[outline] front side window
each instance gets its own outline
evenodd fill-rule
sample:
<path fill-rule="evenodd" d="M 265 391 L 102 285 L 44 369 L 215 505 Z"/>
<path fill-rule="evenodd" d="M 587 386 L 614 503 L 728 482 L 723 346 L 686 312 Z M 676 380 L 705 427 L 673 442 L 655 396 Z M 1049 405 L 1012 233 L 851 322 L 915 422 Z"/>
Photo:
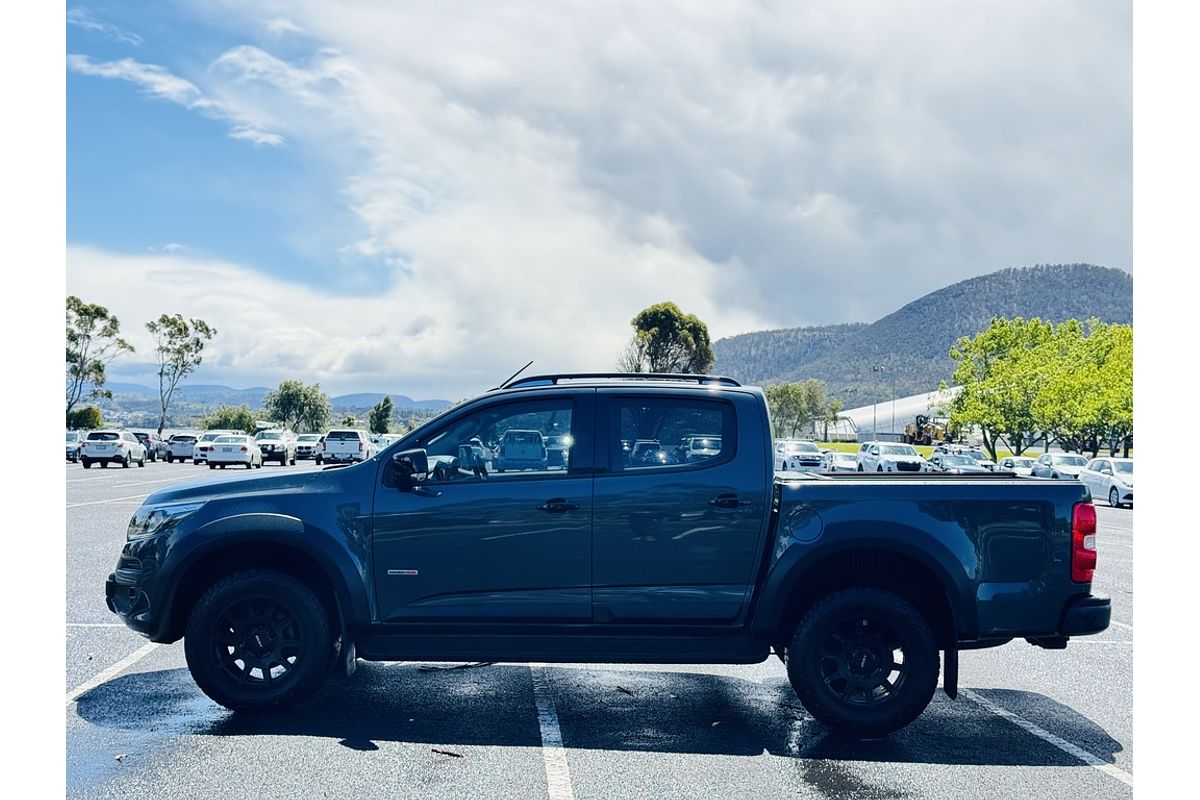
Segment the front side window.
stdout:
<path fill-rule="evenodd" d="M 612 430 L 613 440 L 610 444 L 610 456 L 615 470 L 660 469 L 691 465 L 720 463 L 732 457 L 734 440 L 734 416 L 732 406 L 722 401 L 708 400 L 631 398 L 614 398 L 612 409 Z M 634 446 L 625 450 L 622 441 L 632 441 Z"/>
<path fill-rule="evenodd" d="M 574 403 L 571 398 L 537 400 L 491 405 L 459 418 L 418 441 L 417 445 L 427 451 L 431 482 L 453 482 L 563 476 L 567 474 L 575 444 L 575 433 L 573 429 Z"/>

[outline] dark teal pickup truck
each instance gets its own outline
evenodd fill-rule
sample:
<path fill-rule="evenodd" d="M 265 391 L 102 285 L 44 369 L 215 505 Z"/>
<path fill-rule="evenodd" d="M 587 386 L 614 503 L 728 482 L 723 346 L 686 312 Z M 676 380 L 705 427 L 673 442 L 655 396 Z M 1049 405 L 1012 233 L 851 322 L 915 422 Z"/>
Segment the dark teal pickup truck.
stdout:
<path fill-rule="evenodd" d="M 191 484 L 157 491 L 133 516 L 117 567 L 106 583 L 107 604 L 131 628 L 159 643 L 185 639 L 186 660 L 198 685 L 217 702 L 237 711 L 294 703 L 311 694 L 334 669 L 353 670 L 355 659 L 751 664 L 779 655 L 800 700 L 818 720 L 845 734 L 875 737 L 908 724 L 929 704 L 942 669 L 945 692 L 956 695 L 958 651 L 1022 639 L 1045 648 L 1064 648 L 1070 637 L 1101 632 L 1109 625 L 1110 600 L 1090 594 L 1095 561 L 1095 512 L 1086 488 L 1077 482 L 1018 479 L 1013 476 L 774 474 L 767 408 L 762 390 L 714 376 L 575 374 L 521 378 L 449 410 L 361 464 L 310 472 Z M 505 451 L 509 431 L 538 432 L 564 452 L 515 469 Z M 689 446 L 698 436 L 709 443 L 700 454 Z"/>

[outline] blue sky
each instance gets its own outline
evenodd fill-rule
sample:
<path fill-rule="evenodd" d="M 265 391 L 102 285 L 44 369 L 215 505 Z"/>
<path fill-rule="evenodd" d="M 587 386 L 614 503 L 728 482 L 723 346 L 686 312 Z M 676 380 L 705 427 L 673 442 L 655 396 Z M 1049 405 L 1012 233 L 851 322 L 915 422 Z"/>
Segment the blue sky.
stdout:
<path fill-rule="evenodd" d="M 611 369 L 639 309 L 668 298 L 706 321 L 715 338 L 770 327 L 874 321 L 917 297 L 968 277 L 1034 263 L 1085 262 L 1131 270 L 1131 61 L 1129 4 L 978 2 L 968 12 L 942 0 L 845 4 L 516 2 L 505 5 L 374 0 L 180 0 L 168 3 L 67 4 L 67 291 L 116 311 L 139 352 L 110 366 L 114 380 L 146 380 L 150 345 L 143 322 L 164 312 L 204 318 L 220 331 L 196 381 L 253 387 L 296 377 L 334 391 L 393 391 L 415 396 L 459 397 L 485 388 L 532 358 L 541 370 Z"/>

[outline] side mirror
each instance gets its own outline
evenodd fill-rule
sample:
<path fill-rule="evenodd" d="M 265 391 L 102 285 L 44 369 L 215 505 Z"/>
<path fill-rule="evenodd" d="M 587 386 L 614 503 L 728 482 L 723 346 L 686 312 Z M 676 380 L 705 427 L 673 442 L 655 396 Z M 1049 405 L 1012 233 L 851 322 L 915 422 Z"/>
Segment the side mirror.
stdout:
<path fill-rule="evenodd" d="M 428 457 L 425 449 L 411 449 L 392 454 L 391 461 L 395 470 L 401 486 L 416 484 L 425 481 L 428 475 Z"/>

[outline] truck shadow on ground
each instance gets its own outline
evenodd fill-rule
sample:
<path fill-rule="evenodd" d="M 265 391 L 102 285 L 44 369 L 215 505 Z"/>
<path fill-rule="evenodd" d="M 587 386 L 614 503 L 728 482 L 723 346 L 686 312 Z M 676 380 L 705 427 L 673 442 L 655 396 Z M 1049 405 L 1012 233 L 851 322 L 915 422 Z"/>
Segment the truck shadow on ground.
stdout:
<path fill-rule="evenodd" d="M 860 741 L 837 736 L 809 716 L 783 678 L 760 683 L 736 677 L 685 672 L 565 667 L 545 667 L 566 748 L 581 749 L 757 756 L 764 753 L 800 759 L 1009 766 L 1082 766 L 1077 759 L 962 696 L 953 702 L 940 692 L 916 722 L 882 740 Z M 451 750 L 456 746 L 542 746 L 530 669 L 524 665 L 488 665 L 468 668 L 404 663 L 362 663 L 353 679 L 333 678 L 307 702 L 288 710 L 233 714 L 203 696 L 185 669 L 128 674 L 91 690 L 77 699 L 77 714 L 94 725 L 133 731 L 233 737 L 296 736 L 333 738 L 348 748 L 371 752 L 379 741 L 426 743 Z M 1111 763 L 1122 745 L 1084 716 L 1042 695 L 1031 692 L 979 689 L 973 692 Z"/>

